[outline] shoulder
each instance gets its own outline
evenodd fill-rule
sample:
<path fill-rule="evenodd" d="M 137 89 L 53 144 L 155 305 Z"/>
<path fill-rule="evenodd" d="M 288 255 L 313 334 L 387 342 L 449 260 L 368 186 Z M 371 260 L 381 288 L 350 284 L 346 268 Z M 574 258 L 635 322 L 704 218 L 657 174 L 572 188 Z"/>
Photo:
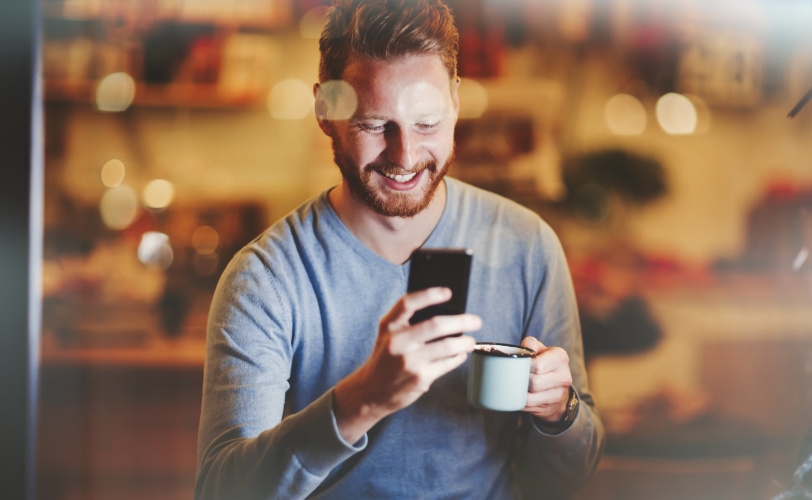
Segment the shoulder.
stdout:
<path fill-rule="evenodd" d="M 499 195 L 471 185 L 451 177 L 448 181 L 450 196 L 454 201 L 459 219 L 478 226 L 491 232 L 499 233 L 503 237 L 511 234 L 522 241 L 545 248 L 552 248 L 559 247 L 560 243 L 557 236 L 551 227 L 538 214 L 523 206 L 511 200 Z"/>
<path fill-rule="evenodd" d="M 301 272 L 303 255 L 319 241 L 317 234 L 323 210 L 323 194 L 304 203 L 268 228 L 235 254 L 226 268 L 220 281 L 225 282 L 254 283 L 277 288 L 287 281 L 295 280 L 297 274 Z"/>

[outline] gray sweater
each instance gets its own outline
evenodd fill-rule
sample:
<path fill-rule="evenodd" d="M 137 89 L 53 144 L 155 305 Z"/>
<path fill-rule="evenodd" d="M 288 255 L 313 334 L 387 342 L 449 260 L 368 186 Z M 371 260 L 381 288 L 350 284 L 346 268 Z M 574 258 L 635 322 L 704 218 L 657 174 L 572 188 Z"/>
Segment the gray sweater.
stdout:
<path fill-rule="evenodd" d="M 379 320 L 406 291 L 409 263 L 397 265 L 383 259 L 362 244 L 340 221 L 325 193 L 308 202 L 269 229 L 236 255 L 220 279 L 209 316 L 202 414 L 200 423 L 196 493 L 197 499 L 400 498 L 434 498 L 499 499 L 516 497 L 511 456 L 519 439 L 524 470 L 532 471 L 536 479 L 564 492 L 581 486 L 596 468 L 604 442 L 603 430 L 588 390 L 574 293 L 562 248 L 553 231 L 537 215 L 505 199 L 447 177 L 447 201 L 442 218 L 423 247 L 470 247 L 474 252 L 467 311 L 481 316 L 484 328 L 472 334 L 477 340 L 518 344 L 524 336 L 533 335 L 548 346 L 560 346 L 569 353 L 573 384 L 583 401 L 573 426 L 558 435 L 544 433 L 525 413 L 484 411 L 470 406 L 466 400 L 467 363 L 434 382 L 430 390 L 410 406 L 384 419 L 357 443 L 347 443 L 340 437 L 332 410 L 332 387 L 362 364 L 372 352 Z"/>

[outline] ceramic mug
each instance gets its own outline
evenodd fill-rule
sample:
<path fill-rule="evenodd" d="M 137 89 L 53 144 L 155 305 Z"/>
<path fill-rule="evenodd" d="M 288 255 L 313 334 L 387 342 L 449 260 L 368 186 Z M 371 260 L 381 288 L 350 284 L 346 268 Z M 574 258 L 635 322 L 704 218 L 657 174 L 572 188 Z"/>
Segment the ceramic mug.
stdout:
<path fill-rule="evenodd" d="M 526 405 L 529 382 L 531 360 L 537 354 L 533 350 L 522 346 L 498 343 L 480 342 L 472 353 L 469 365 L 467 398 L 470 405 L 484 409 L 500 411 L 517 411 L 523 409 Z"/>

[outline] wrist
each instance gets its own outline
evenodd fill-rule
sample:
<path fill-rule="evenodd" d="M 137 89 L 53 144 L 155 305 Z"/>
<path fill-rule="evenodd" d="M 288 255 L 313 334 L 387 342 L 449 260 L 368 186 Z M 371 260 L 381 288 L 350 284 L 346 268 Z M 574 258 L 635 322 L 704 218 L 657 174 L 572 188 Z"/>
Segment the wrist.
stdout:
<path fill-rule="evenodd" d="M 564 410 L 562 414 L 555 413 L 547 418 L 534 414 L 533 416 L 537 419 L 537 424 L 543 431 L 548 432 L 560 433 L 569 428 L 573 423 L 577 416 L 580 405 L 580 399 L 574 388 L 571 386 L 565 395 L 564 404 Z M 553 419 L 556 415 L 558 419 Z"/>
<path fill-rule="evenodd" d="M 362 373 L 355 372 L 335 385 L 333 392 L 333 410 L 338 428 L 343 439 L 349 443 L 356 443 L 369 429 L 388 414 L 370 402 L 371 398 L 367 397 L 366 390 L 367 384 L 364 383 Z"/>
<path fill-rule="evenodd" d="M 556 406 L 555 411 L 551 412 L 548 411 L 542 414 L 537 413 L 533 413 L 534 417 L 541 421 L 547 425 L 556 425 L 562 422 L 566 414 L 567 407 L 570 396 L 570 392 L 568 389 Z"/>

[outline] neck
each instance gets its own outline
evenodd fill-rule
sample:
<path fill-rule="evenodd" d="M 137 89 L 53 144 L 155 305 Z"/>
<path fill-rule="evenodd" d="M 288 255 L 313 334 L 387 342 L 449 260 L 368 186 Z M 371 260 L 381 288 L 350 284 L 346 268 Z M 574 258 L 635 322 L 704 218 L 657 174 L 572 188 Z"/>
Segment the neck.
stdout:
<path fill-rule="evenodd" d="M 387 217 L 376 213 L 355 197 L 344 181 L 329 193 L 329 199 L 335 211 L 343 223 L 362 243 L 384 259 L 396 264 L 404 264 L 414 251 L 422 246 L 436 226 L 444 211 L 446 200 L 446 186 L 444 180 L 438 187 L 429 205 L 413 218 Z"/>

